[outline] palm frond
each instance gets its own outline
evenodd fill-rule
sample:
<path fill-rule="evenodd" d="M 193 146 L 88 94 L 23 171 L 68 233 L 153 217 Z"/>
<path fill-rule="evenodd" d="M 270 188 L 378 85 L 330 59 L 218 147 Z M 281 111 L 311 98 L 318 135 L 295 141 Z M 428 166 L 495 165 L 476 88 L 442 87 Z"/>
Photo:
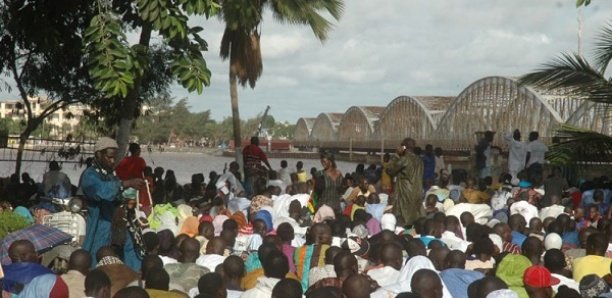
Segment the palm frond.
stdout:
<path fill-rule="evenodd" d="M 566 125 L 562 125 L 557 132 L 557 136 L 559 141 L 550 147 L 546 157 L 549 162 L 554 165 L 574 165 L 579 167 L 594 163 L 608 163 L 612 162 L 612 136 L 605 135 L 584 129 Z"/>
<path fill-rule="evenodd" d="M 605 78 L 598 70 L 592 67 L 584 57 L 576 54 L 563 54 L 562 56 L 545 65 L 540 69 L 525 75 L 519 79 L 519 83 L 557 92 L 561 95 L 570 96 L 575 96 L 581 99 L 608 104 L 612 104 L 612 83 Z"/>
<path fill-rule="evenodd" d="M 321 14 L 326 12 L 330 14 L 332 18 L 338 20 L 343 12 L 344 5 L 342 0 L 275 0 L 269 2 L 275 19 L 280 22 L 285 23 L 310 26 L 312 31 L 317 38 L 322 41 L 326 40 L 327 36 L 333 26 L 334 25 Z"/>
<path fill-rule="evenodd" d="M 260 40 L 260 36 L 258 32 L 254 31 L 249 33 L 244 30 L 233 30 L 226 26 L 221 42 L 220 55 L 222 59 L 230 59 L 231 66 L 240 84 L 244 87 L 248 83 L 251 88 L 254 88 L 257 80 L 261 75 L 263 71 L 263 64 L 261 55 Z"/>
<path fill-rule="evenodd" d="M 609 22 L 601 31 L 596 38 L 595 47 L 593 51 L 595 63 L 601 74 L 605 73 L 607 67 L 612 59 L 612 22 Z"/>

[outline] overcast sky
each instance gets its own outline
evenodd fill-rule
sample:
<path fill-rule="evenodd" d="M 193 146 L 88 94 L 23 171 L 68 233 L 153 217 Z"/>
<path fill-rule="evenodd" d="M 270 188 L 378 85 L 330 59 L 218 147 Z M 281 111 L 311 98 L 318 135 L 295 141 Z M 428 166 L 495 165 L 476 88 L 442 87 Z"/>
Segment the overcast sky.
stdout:
<path fill-rule="evenodd" d="M 456 96 L 467 86 L 480 78 L 493 75 L 516 76 L 532 70 L 563 52 L 577 51 L 578 11 L 573 0 L 345 0 L 344 14 L 331 32 L 326 43 L 319 42 L 308 28 L 279 24 L 267 13 L 262 28 L 262 46 L 264 71 L 255 89 L 239 88 L 241 117 L 252 117 L 264 111 L 267 104 L 271 106 L 270 113 L 277 119 L 295 123 L 299 117 L 315 117 L 322 112 L 343 112 L 353 105 L 386 105 L 398 95 L 433 95 Z M 191 21 L 204 27 L 203 36 L 209 43 L 209 51 L 205 56 L 213 75 L 210 87 L 206 88 L 203 94 L 189 93 L 177 86 L 172 89 L 175 99 L 187 97 L 193 109 L 199 111 L 210 109 L 214 118 L 218 120 L 231 115 L 228 80 L 228 64 L 217 56 L 224 25 L 216 19 L 203 22 Z M 592 48 L 594 37 L 605 23 L 612 21 L 612 0 L 594 0 L 591 5 L 583 9 L 584 20 L 583 47 L 587 56 Z"/>

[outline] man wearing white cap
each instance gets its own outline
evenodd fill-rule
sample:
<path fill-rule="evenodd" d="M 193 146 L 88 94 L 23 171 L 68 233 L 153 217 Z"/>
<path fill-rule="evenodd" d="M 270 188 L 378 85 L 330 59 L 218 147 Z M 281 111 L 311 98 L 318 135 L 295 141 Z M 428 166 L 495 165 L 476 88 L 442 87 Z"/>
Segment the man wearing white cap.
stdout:
<path fill-rule="evenodd" d="M 88 212 L 86 233 L 83 248 L 88 251 L 94 256 L 92 260 L 95 264 L 95 256 L 98 250 L 102 247 L 110 244 L 111 238 L 111 223 L 114 212 L 121 202 L 121 194 L 124 188 L 138 188 L 145 184 L 141 178 L 135 178 L 123 181 L 119 180 L 115 175 L 113 171 L 118 147 L 116 141 L 107 137 L 101 137 L 94 146 L 94 158 L 93 165 L 85 170 L 82 175 L 80 188 L 83 190 L 87 203 Z"/>

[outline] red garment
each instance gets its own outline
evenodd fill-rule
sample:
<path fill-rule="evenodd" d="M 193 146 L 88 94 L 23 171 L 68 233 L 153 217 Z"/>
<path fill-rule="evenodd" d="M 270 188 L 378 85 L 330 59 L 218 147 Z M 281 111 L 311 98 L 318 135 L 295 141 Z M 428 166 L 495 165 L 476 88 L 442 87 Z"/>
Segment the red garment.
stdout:
<path fill-rule="evenodd" d="M 516 245 L 510 242 L 503 241 L 503 251 L 501 252 L 507 252 L 511 254 L 521 254 L 521 248 Z"/>
<path fill-rule="evenodd" d="M 115 170 L 117 177 L 121 180 L 128 180 L 134 178 L 143 178 L 143 173 L 145 166 L 146 168 L 146 163 L 143 158 L 136 156 L 129 156 L 122 159 L 120 163 L 117 166 Z"/>
<path fill-rule="evenodd" d="M 267 157 L 260 147 L 254 144 L 250 144 L 243 149 L 243 153 L 244 165 L 245 169 L 257 169 L 261 166 L 261 162 L 267 161 Z"/>
<path fill-rule="evenodd" d="M 115 170 L 117 177 L 121 180 L 127 180 L 135 178 L 143 178 L 144 176 L 143 172 L 145 167 L 146 167 L 146 163 L 144 159 L 138 156 L 129 156 L 122 159 L 120 163 L 117 166 Z M 150 200 L 148 195 L 146 186 L 142 186 L 139 190 L 139 202 L 141 206 L 150 206 Z M 146 181 L 151 185 L 154 183 L 151 177 L 146 177 Z"/>

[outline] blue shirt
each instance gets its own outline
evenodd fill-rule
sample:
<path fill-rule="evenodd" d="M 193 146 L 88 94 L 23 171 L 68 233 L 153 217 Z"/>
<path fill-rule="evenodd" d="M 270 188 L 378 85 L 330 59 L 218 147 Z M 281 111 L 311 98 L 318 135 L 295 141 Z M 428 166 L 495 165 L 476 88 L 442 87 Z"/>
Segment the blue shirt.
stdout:
<path fill-rule="evenodd" d="M 19 285 L 25 286 L 34 278 L 44 274 L 53 274 L 53 272 L 48 268 L 36 263 L 25 262 L 21 262 L 2 266 L 5 275 L 2 281 L 2 288 L 4 291 L 17 294 L 17 290 L 15 287 Z"/>
<path fill-rule="evenodd" d="M 512 231 L 512 243 L 520 247 L 522 247 L 522 244 L 527 237 L 523 234 L 519 232 L 515 231 Z"/>
<path fill-rule="evenodd" d="M 576 247 L 580 247 L 579 234 L 577 231 L 571 231 L 563 233 L 562 238 L 562 242 L 566 244 L 570 244 L 575 246 Z"/>
<path fill-rule="evenodd" d="M 484 274 L 478 271 L 467 270 L 463 269 L 455 268 L 452 268 L 441 271 L 439 275 L 453 298 L 468 298 L 468 294 L 467 290 L 469 285 L 473 282 L 482 278 L 484 278 Z"/>

